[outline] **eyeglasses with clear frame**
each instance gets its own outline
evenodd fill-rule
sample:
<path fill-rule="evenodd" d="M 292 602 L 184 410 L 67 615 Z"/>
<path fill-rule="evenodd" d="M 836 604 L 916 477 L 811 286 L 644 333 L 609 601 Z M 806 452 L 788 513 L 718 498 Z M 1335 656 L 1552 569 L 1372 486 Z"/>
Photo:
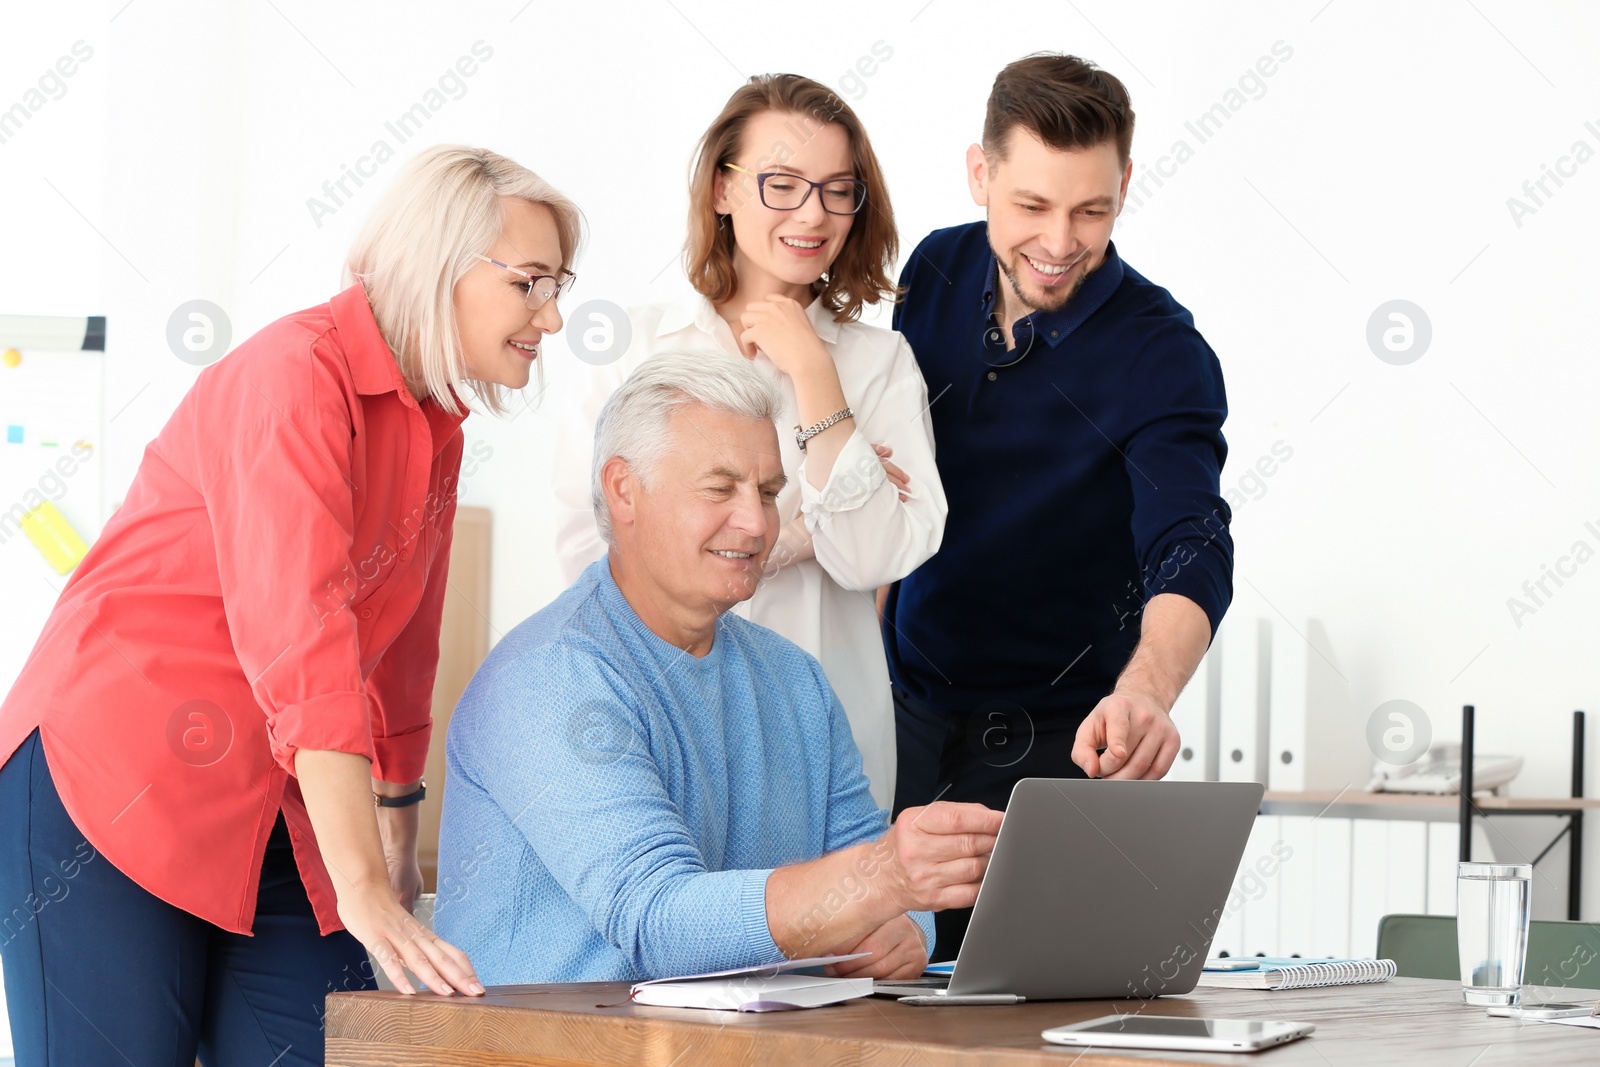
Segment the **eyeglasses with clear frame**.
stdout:
<path fill-rule="evenodd" d="M 800 208 L 809 198 L 813 190 L 820 190 L 821 202 L 826 212 L 838 215 L 852 215 L 860 211 L 867 199 L 867 185 L 863 180 L 851 178 L 833 179 L 822 182 L 812 182 L 797 175 L 780 172 L 755 172 L 731 163 L 725 163 L 725 167 L 757 179 L 758 195 L 763 205 L 771 209 L 788 211 Z"/>
<path fill-rule="evenodd" d="M 562 267 L 560 278 L 549 275 L 534 275 L 488 256 L 480 254 L 477 258 L 502 268 L 525 279 L 527 283 L 526 306 L 531 311 L 537 311 L 547 303 L 570 291 L 576 279 L 576 274 Z"/>

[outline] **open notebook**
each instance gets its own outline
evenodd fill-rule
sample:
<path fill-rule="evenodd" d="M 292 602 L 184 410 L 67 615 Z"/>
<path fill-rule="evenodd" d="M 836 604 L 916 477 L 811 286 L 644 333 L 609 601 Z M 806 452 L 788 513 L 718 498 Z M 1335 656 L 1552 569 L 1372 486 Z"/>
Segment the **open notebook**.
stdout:
<path fill-rule="evenodd" d="M 1393 960 L 1363 959 L 1317 959 L 1258 957 L 1253 958 L 1258 967 L 1246 970 L 1203 970 L 1198 984 L 1203 987 L 1266 989 L 1284 989 L 1379 982 L 1395 977 L 1398 968 Z M 1229 959 L 1250 961 L 1249 956 Z"/>
<path fill-rule="evenodd" d="M 795 972 L 818 969 L 828 964 L 860 958 L 868 953 L 850 955 L 819 957 L 690 976 L 646 981 L 632 985 L 630 998 L 635 1004 L 755 1012 L 817 1007 L 873 994 L 872 978 L 837 978 Z"/>

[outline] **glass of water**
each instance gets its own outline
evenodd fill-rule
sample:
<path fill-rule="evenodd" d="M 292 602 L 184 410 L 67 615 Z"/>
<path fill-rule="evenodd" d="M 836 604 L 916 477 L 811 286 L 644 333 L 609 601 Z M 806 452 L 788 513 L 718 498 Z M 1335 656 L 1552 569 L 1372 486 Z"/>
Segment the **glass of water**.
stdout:
<path fill-rule="evenodd" d="M 1464 1001 L 1476 1005 L 1512 1005 L 1518 1002 L 1525 971 L 1531 904 L 1532 864 L 1507 864 L 1483 862 L 1462 862 L 1458 864 L 1457 932 Z"/>

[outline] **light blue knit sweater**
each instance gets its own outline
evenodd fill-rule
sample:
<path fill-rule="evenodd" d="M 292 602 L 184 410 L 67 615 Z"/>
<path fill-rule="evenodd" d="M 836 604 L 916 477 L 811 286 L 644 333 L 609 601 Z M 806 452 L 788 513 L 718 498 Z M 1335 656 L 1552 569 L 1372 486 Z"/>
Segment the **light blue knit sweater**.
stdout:
<path fill-rule="evenodd" d="M 710 654 L 697 660 L 654 635 L 630 608 L 602 559 L 589 567 L 573 586 L 502 639 L 473 678 L 453 716 L 447 741 L 448 783 L 443 808 L 435 928 L 440 935 L 466 951 L 485 984 L 652 979 L 783 960 L 765 922 L 765 884 L 771 870 L 876 838 L 887 830 L 887 813 L 874 804 L 845 715 L 815 659 L 776 633 L 732 615 L 719 618 Z M 913 913 L 930 943 L 934 945 L 931 914 Z M 819 905 L 836 908 L 853 887 L 846 884 Z"/>

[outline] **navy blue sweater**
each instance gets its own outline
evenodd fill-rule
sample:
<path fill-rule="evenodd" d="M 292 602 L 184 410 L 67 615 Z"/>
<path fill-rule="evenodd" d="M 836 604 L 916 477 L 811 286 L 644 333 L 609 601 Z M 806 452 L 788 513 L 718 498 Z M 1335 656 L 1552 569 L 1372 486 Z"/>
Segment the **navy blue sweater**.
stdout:
<path fill-rule="evenodd" d="M 908 338 L 927 381 L 940 475 L 950 504 L 941 550 L 891 591 L 884 630 L 892 680 L 908 694 L 939 711 L 969 715 L 998 700 L 1016 703 L 1030 714 L 1084 716 L 1109 690 L 1137 644 L 1144 602 L 1161 591 L 1183 594 L 1204 609 L 1215 632 L 1232 596 L 1231 512 L 1219 493 L 1226 400 L 1220 365 L 1185 308 L 1122 261 L 1114 248 L 1062 309 L 1032 314 L 1014 325 L 1015 349 L 1008 352 L 995 324 L 997 272 L 983 222 L 934 231 L 918 245 L 900 279 L 908 291 L 893 324 Z"/>

